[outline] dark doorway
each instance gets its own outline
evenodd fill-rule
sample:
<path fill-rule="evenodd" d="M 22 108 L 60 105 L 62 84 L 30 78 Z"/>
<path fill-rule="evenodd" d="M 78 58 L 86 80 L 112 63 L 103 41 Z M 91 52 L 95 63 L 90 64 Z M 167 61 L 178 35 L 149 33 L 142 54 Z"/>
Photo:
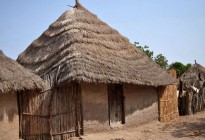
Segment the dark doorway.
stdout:
<path fill-rule="evenodd" d="M 108 98 L 109 102 L 108 100 L 109 106 L 109 123 L 111 126 L 123 124 L 125 123 L 124 106 L 124 102 L 123 89 L 123 85 L 119 84 L 111 84 L 109 85 L 108 86 Z"/>

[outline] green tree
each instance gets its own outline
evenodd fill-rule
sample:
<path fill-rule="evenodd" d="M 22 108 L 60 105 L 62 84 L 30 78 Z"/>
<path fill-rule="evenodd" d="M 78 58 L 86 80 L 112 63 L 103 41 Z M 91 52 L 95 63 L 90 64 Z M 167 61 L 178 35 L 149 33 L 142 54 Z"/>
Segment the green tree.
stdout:
<path fill-rule="evenodd" d="M 171 69 L 175 69 L 177 73 L 177 77 L 178 77 L 182 74 L 192 66 L 193 65 L 189 63 L 185 65 L 183 63 L 179 62 L 175 62 L 169 65 L 168 62 L 168 61 L 164 55 L 160 54 L 158 54 L 155 58 L 154 56 L 154 52 L 150 50 L 149 51 L 149 46 L 145 45 L 143 48 L 140 44 L 139 46 L 139 42 L 134 42 L 134 45 L 143 52 L 150 58 L 154 61 L 162 67 L 160 68 L 167 69 L 168 67 L 169 71 Z"/>
<path fill-rule="evenodd" d="M 182 64 L 184 63 L 179 62 L 175 62 L 171 64 L 170 63 L 169 69 L 175 69 L 177 73 L 177 78 L 180 76 L 187 70 L 192 66 L 190 63 L 186 65 Z"/>
<path fill-rule="evenodd" d="M 168 61 L 165 56 L 164 56 L 161 54 L 157 55 L 154 59 L 154 60 L 157 64 L 161 66 L 161 68 L 166 69 L 167 69 L 168 65 Z"/>
<path fill-rule="evenodd" d="M 190 63 L 188 63 L 185 67 L 186 70 L 184 71 L 186 71 L 193 65 Z"/>
<path fill-rule="evenodd" d="M 154 56 L 154 52 L 150 50 L 149 51 L 149 46 L 145 45 L 143 48 L 141 45 L 140 46 L 138 42 L 134 42 L 134 45 L 143 52 L 150 58 L 154 61 L 162 67 L 160 68 L 166 69 L 168 66 L 168 61 L 164 55 L 160 54 L 155 57 Z"/>
<path fill-rule="evenodd" d="M 134 45 L 143 52 L 150 58 L 153 59 L 153 55 L 154 55 L 153 51 L 149 50 L 149 46 L 145 45 L 144 47 L 140 46 L 138 42 L 134 42 Z"/>

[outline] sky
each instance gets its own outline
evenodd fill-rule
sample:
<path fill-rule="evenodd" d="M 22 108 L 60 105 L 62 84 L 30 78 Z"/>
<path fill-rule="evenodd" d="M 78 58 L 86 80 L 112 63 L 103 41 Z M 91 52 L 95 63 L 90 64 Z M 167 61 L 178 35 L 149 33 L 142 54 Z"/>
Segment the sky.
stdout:
<path fill-rule="evenodd" d="M 200 64 L 205 65 L 205 0 L 117 0 L 80 0 L 81 4 L 90 11 L 98 16 L 103 21 L 110 25 L 114 29 L 118 30 L 121 34 L 129 39 L 131 43 L 139 42 L 141 46 L 148 45 L 156 57 L 157 54 L 163 54 L 167 59 L 170 64 L 177 61 L 181 62 L 185 64 L 189 63 L 193 64 L 195 59 Z M 37 38 L 48 28 L 50 24 L 57 20 L 58 17 L 67 10 L 72 9 L 68 5 L 74 6 L 76 0 L 8 0 L 1 0 L 0 13 L 0 49 L 8 56 L 14 59 L 17 59 L 18 55 L 22 52 Z"/>

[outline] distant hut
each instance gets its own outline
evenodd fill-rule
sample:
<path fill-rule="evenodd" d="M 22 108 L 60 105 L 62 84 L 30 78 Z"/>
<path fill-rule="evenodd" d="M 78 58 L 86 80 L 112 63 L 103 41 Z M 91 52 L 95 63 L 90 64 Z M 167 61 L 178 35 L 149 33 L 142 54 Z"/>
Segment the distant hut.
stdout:
<path fill-rule="evenodd" d="M 13 60 L 5 56 L 1 50 L 0 51 L 0 139 L 5 140 L 15 140 L 19 139 L 19 121 L 18 108 L 18 104 L 17 100 L 18 94 L 21 94 L 21 92 L 27 92 L 36 91 L 40 90 L 44 86 L 41 78 L 30 72 L 24 68 L 19 64 Z"/>
<path fill-rule="evenodd" d="M 195 63 L 195 64 L 190 67 L 192 68 L 190 68 L 178 78 L 179 84 L 178 83 L 179 91 L 179 109 L 180 115 L 189 115 L 200 111 L 204 109 L 205 107 L 205 94 L 204 90 L 205 86 L 205 68 L 201 65 L 197 63 Z"/>
<path fill-rule="evenodd" d="M 73 9 L 67 11 L 62 15 L 37 39 L 18 57 L 18 62 L 35 73 L 41 76 L 49 84 L 51 89 L 48 91 L 47 95 L 50 100 L 49 104 L 47 117 L 51 123 L 47 125 L 48 131 L 43 134 L 36 135 L 36 138 L 45 135 L 56 140 L 65 139 L 73 135 L 78 135 L 84 132 L 87 133 L 98 131 L 108 130 L 116 126 L 128 126 L 135 125 L 154 120 L 159 119 L 158 96 L 158 87 L 165 86 L 176 82 L 168 74 L 142 52 L 129 42 L 129 40 L 107 25 L 86 9 L 78 2 Z M 32 137 L 33 131 L 24 135 Z"/>
<path fill-rule="evenodd" d="M 180 82 L 181 81 L 184 84 L 180 86 L 183 86 L 183 90 L 185 90 L 190 87 L 193 86 L 199 89 L 203 86 L 203 84 L 205 81 L 205 68 L 201 65 L 197 63 L 194 64 L 185 72 L 178 78 Z"/>

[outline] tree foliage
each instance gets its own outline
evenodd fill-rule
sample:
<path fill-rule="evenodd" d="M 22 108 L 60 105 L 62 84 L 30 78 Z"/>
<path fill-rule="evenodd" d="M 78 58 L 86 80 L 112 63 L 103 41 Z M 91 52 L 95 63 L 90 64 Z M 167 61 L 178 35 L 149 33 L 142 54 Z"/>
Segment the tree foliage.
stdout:
<path fill-rule="evenodd" d="M 169 71 L 171 69 L 175 69 L 177 73 L 177 77 L 178 77 L 191 67 L 192 65 L 189 63 L 185 65 L 183 63 L 179 62 L 175 62 L 169 65 L 168 62 L 168 61 L 164 55 L 162 54 L 158 54 L 158 55 L 154 57 L 154 52 L 149 49 L 149 46 L 145 45 L 143 48 L 141 45 L 140 46 L 138 42 L 134 42 L 134 45 L 143 52 L 150 58 L 154 61 L 162 67 L 160 68 L 167 69 L 168 67 Z"/>
<path fill-rule="evenodd" d="M 154 52 L 150 50 L 149 51 L 149 46 L 145 45 L 144 47 L 140 46 L 138 42 L 134 42 L 134 45 L 143 52 L 150 58 L 158 64 L 164 69 L 166 69 L 168 66 L 168 61 L 164 55 L 160 54 L 155 57 L 154 56 Z"/>
<path fill-rule="evenodd" d="M 149 50 L 149 46 L 145 45 L 144 47 L 140 46 L 138 42 L 134 42 L 134 45 L 143 52 L 150 58 L 153 59 L 153 55 L 154 55 L 153 51 L 151 51 Z"/>
<path fill-rule="evenodd" d="M 188 70 L 192 65 L 189 63 L 185 65 L 183 63 L 179 62 L 175 62 L 171 64 L 170 63 L 169 69 L 175 69 L 177 73 L 177 77 L 181 76 L 184 72 Z"/>
<path fill-rule="evenodd" d="M 154 59 L 154 60 L 157 64 L 161 66 L 161 68 L 166 69 L 168 66 L 168 61 L 165 56 L 164 56 L 161 54 L 157 55 Z"/>
<path fill-rule="evenodd" d="M 189 63 L 186 65 L 186 70 L 188 70 L 192 65 L 193 64 Z"/>

